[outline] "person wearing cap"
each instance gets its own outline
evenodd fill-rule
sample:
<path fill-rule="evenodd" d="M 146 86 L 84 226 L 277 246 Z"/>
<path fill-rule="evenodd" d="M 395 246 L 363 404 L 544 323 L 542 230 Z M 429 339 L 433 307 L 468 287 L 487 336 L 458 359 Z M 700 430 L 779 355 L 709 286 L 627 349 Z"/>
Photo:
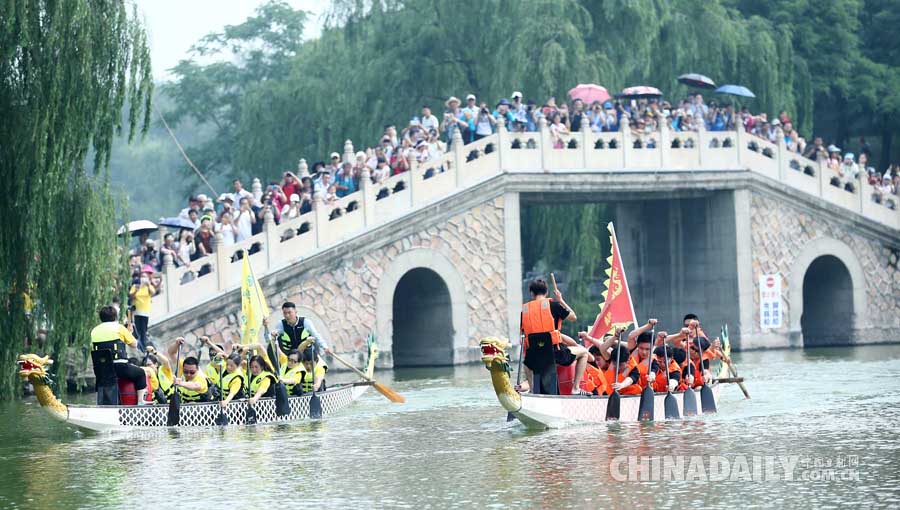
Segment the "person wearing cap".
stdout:
<path fill-rule="evenodd" d="M 511 104 L 506 98 L 502 98 L 497 104 L 495 109 L 492 115 L 495 119 L 504 118 L 504 122 L 508 129 L 510 128 L 515 120 L 514 114 L 510 111 Z"/>
<path fill-rule="evenodd" d="M 844 177 L 855 180 L 859 178 L 859 169 L 858 165 L 854 162 L 854 153 L 849 152 L 844 155 L 843 160 L 840 171 L 841 175 Z"/>
<path fill-rule="evenodd" d="M 437 117 L 433 115 L 429 106 L 426 104 L 422 106 L 421 127 L 425 130 L 426 134 L 430 129 L 438 130 L 440 126 Z"/>
<path fill-rule="evenodd" d="M 451 145 L 454 131 L 460 129 L 463 136 L 465 131 L 468 127 L 468 122 L 465 114 L 460 107 L 460 100 L 452 95 L 445 103 L 447 110 L 444 114 L 442 126 L 442 131 L 446 137 L 448 149 Z"/>
<path fill-rule="evenodd" d="M 151 309 L 151 298 L 158 292 L 151 282 L 151 275 L 156 271 L 149 265 L 144 265 L 141 270 L 140 278 L 137 284 L 133 284 L 129 291 L 129 297 L 134 308 L 134 319 L 135 333 L 137 336 L 137 346 L 140 351 L 144 352 L 148 341 L 147 333 Z"/>
<path fill-rule="evenodd" d="M 424 163 L 430 160 L 429 146 L 425 140 L 419 140 L 415 145 L 415 155 L 417 163 Z"/>
<path fill-rule="evenodd" d="M 477 103 L 476 104 L 477 99 L 475 95 L 470 93 L 466 97 L 466 106 L 462 109 L 468 126 L 462 132 L 464 143 L 468 144 L 474 141 L 474 136 L 476 129 L 476 121 L 478 116 L 479 110 Z"/>
<path fill-rule="evenodd" d="M 336 152 L 332 152 L 329 159 L 329 163 L 325 169 L 331 174 L 333 181 L 341 167 L 341 159 L 340 155 Z"/>

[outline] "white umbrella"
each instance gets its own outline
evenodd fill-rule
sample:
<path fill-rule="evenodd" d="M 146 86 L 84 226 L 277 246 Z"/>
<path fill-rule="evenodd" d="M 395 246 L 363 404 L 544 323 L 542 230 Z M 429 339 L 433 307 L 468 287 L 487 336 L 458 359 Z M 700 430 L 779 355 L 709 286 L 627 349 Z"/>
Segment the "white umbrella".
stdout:
<path fill-rule="evenodd" d="M 158 228 L 156 224 L 148 220 L 136 220 L 124 225 L 117 231 L 117 235 L 122 236 L 127 232 L 131 234 L 131 236 L 138 236 L 142 234 L 156 231 Z"/>

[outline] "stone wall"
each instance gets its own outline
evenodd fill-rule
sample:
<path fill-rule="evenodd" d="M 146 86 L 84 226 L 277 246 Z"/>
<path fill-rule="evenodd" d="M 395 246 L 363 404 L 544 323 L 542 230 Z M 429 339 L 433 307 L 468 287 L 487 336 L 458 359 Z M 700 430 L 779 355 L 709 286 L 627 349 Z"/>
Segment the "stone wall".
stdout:
<path fill-rule="evenodd" d="M 748 332 L 753 336 L 768 337 L 775 343 L 787 340 L 784 346 L 802 346 L 799 328 L 801 309 L 803 305 L 802 284 L 805 270 L 813 259 L 823 255 L 834 255 L 844 263 L 850 273 L 854 287 L 854 333 L 852 341 L 862 343 L 900 340 L 900 270 L 889 265 L 891 251 L 885 243 L 842 221 L 835 221 L 826 214 L 754 191 L 751 195 L 750 212 L 752 258 L 753 319 Z M 762 331 L 759 322 L 759 274 L 781 273 L 782 277 L 782 305 L 785 313 L 781 329 Z M 745 335 L 749 329 L 744 325 Z"/>
<path fill-rule="evenodd" d="M 386 278 L 386 273 L 403 273 L 416 267 L 416 259 L 428 267 L 437 259 L 447 262 L 436 270 L 448 285 L 452 300 L 462 306 L 454 309 L 453 325 L 462 325 L 453 337 L 457 363 L 477 359 L 479 338 L 487 335 L 506 334 L 507 324 L 506 252 L 504 230 L 504 196 L 501 195 L 445 219 L 436 214 L 431 222 L 415 219 L 421 229 L 412 233 L 393 238 L 388 233 L 361 249 L 335 253 L 329 259 L 302 272 L 270 281 L 262 280 L 274 323 L 281 318 L 280 304 L 290 300 L 300 306 L 300 314 L 312 318 L 320 332 L 336 352 L 362 355 L 366 336 L 373 331 L 379 331 L 380 366 L 391 366 L 390 317 L 376 317 L 386 309 L 390 315 L 392 302 L 380 303 L 379 299 L 393 295 L 393 289 L 383 289 L 384 285 L 396 285 L 396 278 Z M 239 341 L 239 308 L 229 302 L 219 317 L 194 326 L 184 337 L 194 346 L 199 336 L 205 334 L 217 342 L 228 344 Z M 408 262 L 402 255 L 415 252 L 420 257 Z M 232 300 L 233 293 L 222 298 Z M 405 260 L 399 267 L 394 261 Z M 388 327 L 378 327 L 385 320 Z"/>

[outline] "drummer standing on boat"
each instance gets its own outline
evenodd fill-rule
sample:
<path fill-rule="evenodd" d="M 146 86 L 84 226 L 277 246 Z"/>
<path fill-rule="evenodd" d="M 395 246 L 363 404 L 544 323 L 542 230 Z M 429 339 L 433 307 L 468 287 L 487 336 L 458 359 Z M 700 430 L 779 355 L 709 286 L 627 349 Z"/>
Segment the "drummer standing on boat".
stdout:
<path fill-rule="evenodd" d="M 309 338 L 313 338 L 320 353 L 330 354 L 331 350 L 316 330 L 311 320 L 304 317 L 299 317 L 294 302 L 287 301 L 282 306 L 283 319 L 272 328 L 271 332 L 281 352 L 286 354 L 293 350 L 299 349 L 301 344 Z M 264 326 L 268 327 L 268 319 L 264 317 L 262 321 Z M 276 353 L 269 352 L 270 360 Z"/>

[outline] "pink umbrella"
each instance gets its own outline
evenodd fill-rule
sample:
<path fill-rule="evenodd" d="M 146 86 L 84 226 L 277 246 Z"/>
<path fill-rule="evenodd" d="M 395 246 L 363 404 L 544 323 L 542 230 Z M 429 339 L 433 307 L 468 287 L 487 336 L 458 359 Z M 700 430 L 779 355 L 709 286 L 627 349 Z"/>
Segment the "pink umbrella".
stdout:
<path fill-rule="evenodd" d="M 596 102 L 602 103 L 612 98 L 606 88 L 595 84 L 580 84 L 568 91 L 568 95 L 573 99 L 581 99 L 584 103 L 589 104 Z"/>
<path fill-rule="evenodd" d="M 642 98 L 657 97 L 661 97 L 662 95 L 661 91 L 655 87 L 645 86 L 634 86 L 626 88 L 619 94 L 616 95 L 619 97 Z"/>

